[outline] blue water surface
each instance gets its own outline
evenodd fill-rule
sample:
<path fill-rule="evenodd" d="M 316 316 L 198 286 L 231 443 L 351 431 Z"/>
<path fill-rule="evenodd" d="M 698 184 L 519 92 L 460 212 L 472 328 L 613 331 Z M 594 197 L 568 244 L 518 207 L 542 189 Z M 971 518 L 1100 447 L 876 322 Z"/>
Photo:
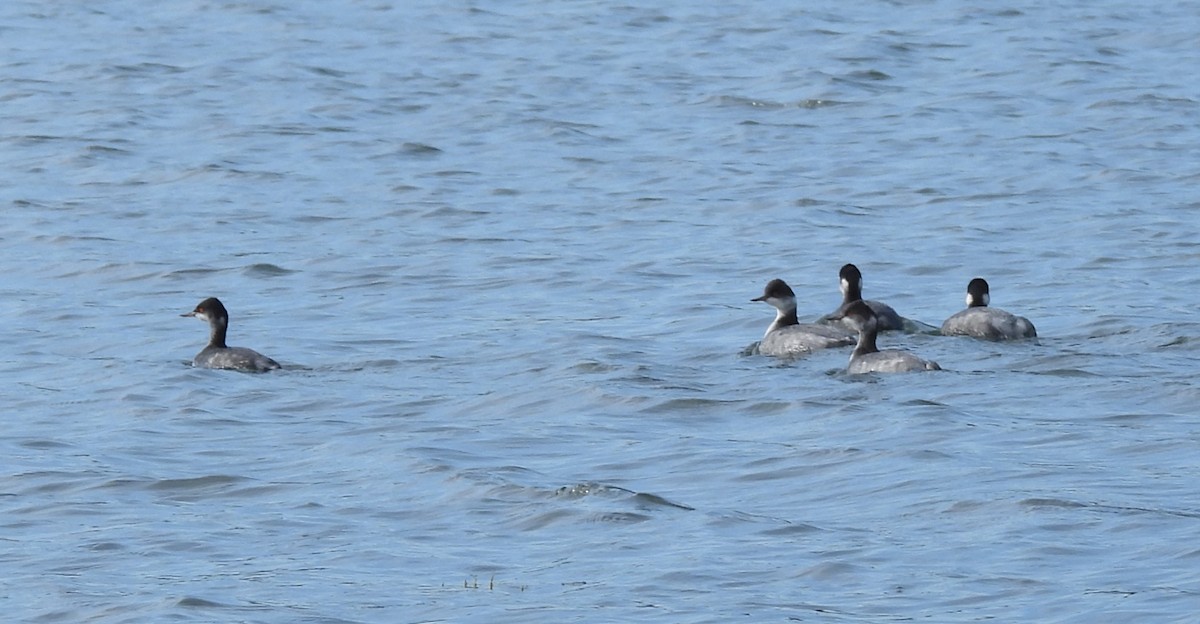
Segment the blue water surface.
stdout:
<path fill-rule="evenodd" d="M 1192 621 L 1200 607 L 1197 389 L 1200 117 L 1196 7 L 1114 1 L 1048 4 L 688 2 L 267 2 L 92 2 L 0 4 L 0 273 L 0 397 L 8 410 L 0 438 L 0 591 L 11 622 L 583 622 Z M 837 269 L 848 261 L 863 269 L 866 295 L 933 327 L 961 308 L 968 280 L 987 277 L 994 305 L 1031 318 L 1039 340 L 995 344 L 923 333 L 881 335 L 880 346 L 913 350 L 947 369 L 933 374 L 847 376 L 845 348 L 786 362 L 744 353 L 771 322 L 771 308 L 751 301 L 773 277 L 789 281 L 808 320 L 838 306 Z M 267 375 L 190 368 L 207 330 L 181 314 L 213 295 L 231 310 L 230 344 L 256 348 L 286 365 Z"/>

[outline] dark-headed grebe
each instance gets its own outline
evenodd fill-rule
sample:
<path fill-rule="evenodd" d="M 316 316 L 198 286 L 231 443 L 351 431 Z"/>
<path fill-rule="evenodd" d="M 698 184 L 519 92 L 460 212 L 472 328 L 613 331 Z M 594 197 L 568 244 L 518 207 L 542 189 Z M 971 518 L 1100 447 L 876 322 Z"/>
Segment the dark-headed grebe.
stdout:
<path fill-rule="evenodd" d="M 229 369 L 258 372 L 281 368 L 276 361 L 251 349 L 239 347 L 227 347 L 226 340 L 229 317 L 224 305 L 216 298 L 212 297 L 200 302 L 193 311 L 180 316 L 192 316 L 210 323 L 210 339 L 208 345 L 193 358 L 193 366 L 218 369 Z"/>
<path fill-rule="evenodd" d="M 865 302 L 857 301 L 845 306 L 843 318 L 859 332 L 858 342 L 850 357 L 847 372 L 854 374 L 877 372 L 902 372 L 932 370 L 942 370 L 936 362 L 923 359 L 909 352 L 900 350 L 877 350 L 876 339 L 878 331 L 876 314 Z"/>
<path fill-rule="evenodd" d="M 1028 319 L 1010 313 L 1000 309 L 988 307 L 990 296 L 988 283 L 983 278 L 974 278 L 968 285 L 966 299 L 967 308 L 953 315 L 944 322 L 941 328 L 942 335 L 958 335 L 969 336 L 985 340 L 998 341 L 1037 337 L 1036 329 Z"/>
<path fill-rule="evenodd" d="M 832 322 L 836 319 L 845 319 L 845 312 L 849 305 L 856 301 L 862 300 L 862 274 L 854 264 L 846 264 L 839 271 L 840 290 L 843 296 L 843 303 L 837 310 L 821 318 L 818 322 Z M 903 318 L 891 307 L 881 302 L 872 300 L 863 300 L 877 316 L 878 331 L 903 330 L 905 326 Z"/>
<path fill-rule="evenodd" d="M 758 353 L 770 356 L 797 356 L 819 349 L 852 345 L 854 340 L 852 335 L 834 326 L 811 324 L 799 324 L 797 316 L 795 295 L 791 288 L 781 279 L 774 279 L 767 284 L 762 295 L 751 300 L 765 302 L 776 308 L 777 312 L 775 319 L 768 328 L 758 346 Z"/>

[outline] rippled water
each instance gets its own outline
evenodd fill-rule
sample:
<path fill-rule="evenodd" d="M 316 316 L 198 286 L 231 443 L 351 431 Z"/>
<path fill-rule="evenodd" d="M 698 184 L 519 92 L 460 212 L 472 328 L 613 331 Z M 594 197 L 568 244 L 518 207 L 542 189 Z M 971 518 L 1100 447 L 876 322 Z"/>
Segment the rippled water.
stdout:
<path fill-rule="evenodd" d="M 652 8 L 597 2 L 470 3 L 18 2 L 0 4 L 1 311 L 7 320 L 0 374 L 7 423 L 0 435 L 0 595 L 13 622 L 791 621 L 1191 621 L 1200 607 L 1197 389 L 1200 117 L 1196 6 L 1106 2 L 965 6 L 958 3 L 661 3 Z M 742 354 L 771 321 L 770 308 L 749 302 L 773 276 L 790 281 L 809 319 L 837 307 L 837 268 L 851 261 L 864 270 L 867 294 L 933 326 L 959 309 L 970 277 L 988 277 L 994 305 L 1032 318 L 1040 340 L 1002 345 L 930 335 L 883 335 L 880 346 L 910 348 L 948 369 L 938 374 L 847 377 L 844 349 L 788 363 Z M 214 294 L 232 311 L 231 344 L 257 348 L 288 367 L 265 376 L 189 368 L 206 328 L 179 315 Z"/>

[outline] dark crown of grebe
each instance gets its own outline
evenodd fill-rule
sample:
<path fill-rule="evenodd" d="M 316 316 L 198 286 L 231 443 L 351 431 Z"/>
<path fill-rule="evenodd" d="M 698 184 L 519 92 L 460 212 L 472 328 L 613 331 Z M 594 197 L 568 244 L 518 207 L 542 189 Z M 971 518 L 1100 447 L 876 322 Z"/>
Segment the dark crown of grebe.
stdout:
<path fill-rule="evenodd" d="M 970 281 L 967 288 L 966 303 L 967 307 L 986 307 L 990 302 L 990 294 L 988 282 L 982 278 L 975 278 Z"/>
<path fill-rule="evenodd" d="M 855 326 L 861 330 L 876 323 L 876 315 L 869 305 L 861 300 L 848 304 L 837 318 L 845 318 L 851 320 Z"/>
<path fill-rule="evenodd" d="M 183 314 L 180 316 L 198 316 L 209 320 L 218 319 L 224 319 L 227 323 L 228 317 L 228 312 L 219 299 L 211 297 L 200 302 L 192 312 Z"/>
<path fill-rule="evenodd" d="M 853 264 L 848 263 L 843 266 L 839 272 L 840 287 L 844 295 L 854 295 L 853 299 L 861 299 L 862 279 L 862 275 L 859 269 Z"/>
<path fill-rule="evenodd" d="M 767 301 L 771 299 L 794 299 L 795 295 L 791 288 L 781 279 L 776 278 L 772 280 L 765 286 L 763 294 L 759 297 L 753 299 L 750 301 Z"/>

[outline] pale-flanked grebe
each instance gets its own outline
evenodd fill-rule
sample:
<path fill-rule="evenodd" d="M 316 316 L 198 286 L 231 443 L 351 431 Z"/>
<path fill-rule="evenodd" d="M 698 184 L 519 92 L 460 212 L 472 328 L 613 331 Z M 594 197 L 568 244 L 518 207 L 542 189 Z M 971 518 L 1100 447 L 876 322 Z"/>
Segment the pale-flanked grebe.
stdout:
<path fill-rule="evenodd" d="M 819 349 L 849 345 L 855 343 L 852 335 L 834 326 L 811 324 L 799 324 L 797 316 L 795 295 L 791 288 L 781 279 L 774 279 L 766 285 L 763 295 L 751 300 L 765 302 L 776 308 L 777 312 L 775 319 L 768 328 L 758 346 L 758 353 L 770 356 L 798 356 Z"/>
<path fill-rule="evenodd" d="M 878 331 L 877 318 L 873 311 L 865 302 L 855 301 L 844 307 L 844 319 L 858 330 L 859 335 L 857 344 L 851 355 L 847 369 L 847 373 L 856 374 L 875 372 L 901 372 L 935 370 L 942 370 L 936 362 L 923 359 L 909 352 L 900 350 L 877 350 L 876 339 Z"/>
<path fill-rule="evenodd" d="M 226 338 L 228 326 L 228 314 L 222 303 L 217 298 L 213 297 L 200 302 L 192 312 L 180 315 L 185 317 L 192 316 L 208 322 L 210 327 L 210 339 L 208 344 L 193 360 L 193 366 L 218 369 L 229 369 L 258 372 L 281 368 L 276 361 L 251 349 L 239 347 L 227 347 Z"/>
<path fill-rule="evenodd" d="M 837 310 L 821 318 L 817 322 L 833 322 L 837 319 L 845 319 L 848 306 L 856 301 L 862 300 L 862 274 L 854 264 L 845 264 L 839 271 L 840 290 L 843 296 L 843 303 Z M 876 315 L 878 331 L 899 330 L 905 330 L 905 320 L 891 307 L 881 302 L 872 300 L 863 300 Z"/>
<path fill-rule="evenodd" d="M 968 285 L 966 299 L 967 308 L 953 315 L 944 322 L 941 328 L 942 335 L 958 335 L 969 336 L 985 340 L 998 341 L 1037 337 L 1036 330 L 1033 324 L 1027 319 L 996 308 L 988 307 L 990 296 L 988 283 L 983 278 L 974 278 Z"/>

